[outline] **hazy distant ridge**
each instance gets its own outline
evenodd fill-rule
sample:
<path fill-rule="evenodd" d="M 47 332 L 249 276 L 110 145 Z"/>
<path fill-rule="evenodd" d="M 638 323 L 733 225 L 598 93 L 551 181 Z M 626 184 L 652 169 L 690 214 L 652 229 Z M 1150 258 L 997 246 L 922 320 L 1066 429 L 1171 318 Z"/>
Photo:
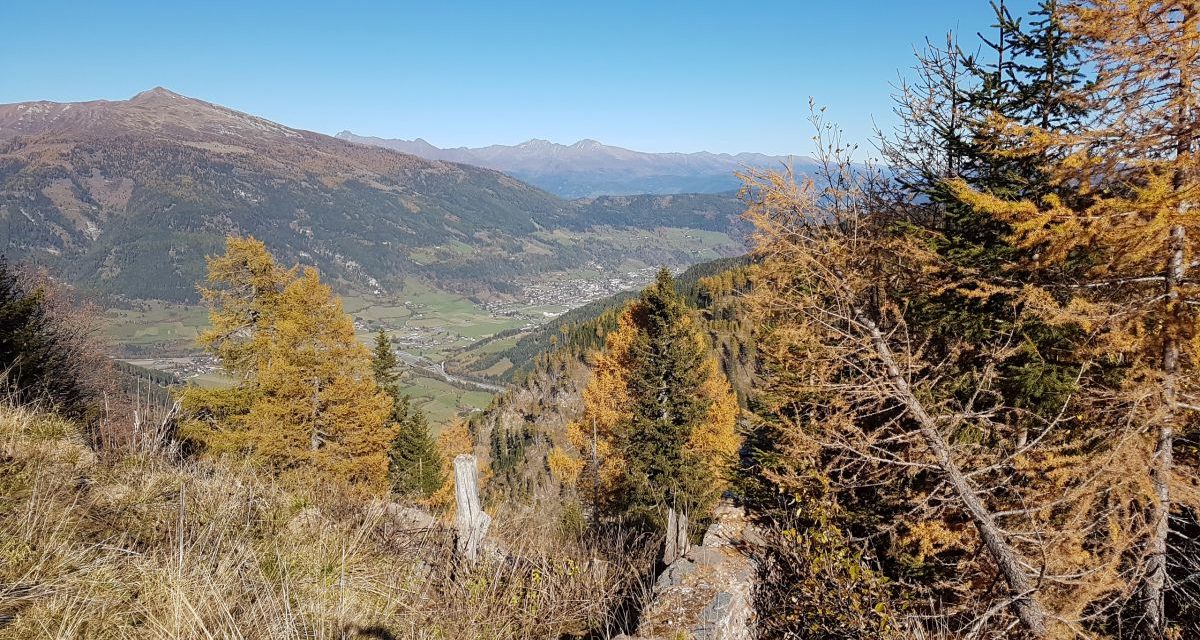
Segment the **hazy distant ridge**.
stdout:
<path fill-rule="evenodd" d="M 516 145 L 494 145 L 477 148 L 439 148 L 420 138 L 413 140 L 387 139 L 357 135 L 349 131 L 344 131 L 335 136 L 343 140 L 388 148 L 428 159 L 464 163 L 501 171 L 563 197 L 574 198 L 604 195 L 701 193 L 719 193 L 736 189 L 741 185 L 734 173 L 747 168 L 781 168 L 790 162 L 799 172 L 813 167 L 813 159 L 802 156 L 773 156 L 755 153 L 722 154 L 706 152 L 684 153 L 646 153 L 608 145 L 589 139 L 566 145 L 535 139 Z"/>

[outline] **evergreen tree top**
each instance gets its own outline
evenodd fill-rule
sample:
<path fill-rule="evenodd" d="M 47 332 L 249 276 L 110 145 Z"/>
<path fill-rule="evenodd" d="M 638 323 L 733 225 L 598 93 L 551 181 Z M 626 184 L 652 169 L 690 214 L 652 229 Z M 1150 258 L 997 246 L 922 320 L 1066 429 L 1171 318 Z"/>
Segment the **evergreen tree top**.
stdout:
<path fill-rule="evenodd" d="M 383 329 L 380 329 L 377 333 L 373 349 L 372 368 L 377 384 L 381 386 L 388 386 L 396 383 L 399 376 L 396 370 L 400 364 Z"/>

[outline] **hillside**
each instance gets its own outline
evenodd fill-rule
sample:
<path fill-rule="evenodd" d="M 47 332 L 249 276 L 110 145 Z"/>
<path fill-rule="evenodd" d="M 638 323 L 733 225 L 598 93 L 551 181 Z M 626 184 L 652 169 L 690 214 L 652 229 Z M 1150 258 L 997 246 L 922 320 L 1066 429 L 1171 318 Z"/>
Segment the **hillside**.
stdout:
<path fill-rule="evenodd" d="M 1200 640 L 1200 18 L 1200 1 L 980 0 L 972 3 L 777 3 L 763 7 L 594 4 L 245 3 L 233 12 L 180 3 L 46 11 L 46 3 L 12 3 L 0 102 L 147 86 L 166 76 L 327 130 L 341 120 L 453 139 L 521 140 L 530 132 L 597 131 L 650 148 L 775 148 L 807 129 L 816 159 L 777 171 L 772 156 L 642 153 L 589 141 L 462 148 L 307 132 L 158 88 L 118 101 L 0 104 L 0 640 Z"/>
<path fill-rule="evenodd" d="M 497 377 L 513 381 L 511 389 L 497 397 L 488 409 L 471 417 L 477 457 L 492 471 L 488 489 L 494 502 L 529 502 L 550 513 L 577 497 L 550 470 L 549 456 L 554 449 L 576 453 L 567 436 L 568 426 L 583 414 L 583 391 L 591 378 L 592 354 L 604 347 L 606 336 L 617 327 L 617 316 L 640 292 L 627 292 L 581 307 L 529 332 L 515 336 L 498 336 L 497 342 L 516 339 L 515 344 L 499 351 L 484 344 L 460 354 L 467 367 L 488 368 L 500 360 L 514 364 Z M 750 287 L 748 259 L 743 257 L 701 263 L 677 277 L 675 287 L 693 309 L 716 360 L 743 406 L 751 394 L 751 377 L 756 356 L 753 330 L 739 305 L 741 296 Z M 482 361 L 471 360 L 483 354 Z"/>
<path fill-rule="evenodd" d="M 336 136 L 345 140 L 392 149 L 427 159 L 466 163 L 499 170 L 562 197 L 573 198 L 634 194 L 718 193 L 738 189 L 742 183 L 734 174 L 749 167 L 778 169 L 789 163 L 802 172 L 814 165 L 813 159 L 802 156 L 773 156 L 755 153 L 647 153 L 604 144 L 595 140 L 585 139 L 568 146 L 536 138 L 517 145 L 493 145 L 476 148 L 439 148 L 422 139 L 402 140 L 357 135 L 344 130 Z"/>
<path fill-rule="evenodd" d="M 616 312 L 638 296 L 638 291 L 625 291 L 581 306 L 536 327 L 526 330 L 513 330 L 497 334 L 457 353 L 449 364 L 464 374 L 512 382 L 516 382 L 531 372 L 538 362 L 559 348 L 570 345 L 577 351 L 598 348 L 603 345 L 602 336 L 615 325 Z M 692 303 L 706 309 L 715 303 L 713 298 L 701 284 L 701 280 L 731 272 L 747 264 L 749 257 L 743 256 L 708 261 L 690 267 L 677 277 L 679 287 Z"/>
<path fill-rule="evenodd" d="M 565 243 L 544 235 L 557 229 L 580 233 L 612 225 L 648 229 L 658 225 L 726 231 L 741 208 L 730 196 L 691 196 L 682 200 L 566 201 L 493 170 L 423 158 L 286 127 L 267 120 L 156 88 L 124 101 L 0 104 L 0 249 L 14 259 L 48 265 L 88 290 L 124 297 L 186 301 L 196 299 L 194 284 L 203 275 L 203 256 L 215 252 L 226 234 L 251 234 L 264 240 L 281 261 L 314 264 L 338 286 L 373 293 L 395 292 L 412 276 L 482 300 L 512 290 L 512 282 L 520 276 L 568 269 L 594 260 L 617 265 L 625 256 L 619 242 Z M 670 262 L 689 259 L 668 249 L 646 258 Z"/>
<path fill-rule="evenodd" d="M 278 478 L 246 462 L 194 460 L 158 453 L 99 453 L 87 445 L 78 424 L 32 409 L 0 405 L 0 532 L 4 561 L 0 563 L 0 638 L 13 640 L 40 637 L 137 639 L 223 637 L 256 638 L 552 638 L 605 633 L 620 623 L 614 613 L 640 578 L 627 567 L 632 554 L 578 540 L 518 511 L 499 516 L 493 534 L 511 555 L 470 569 L 455 561 L 453 532 L 419 508 L 340 489 L 315 477 Z M 631 558 L 648 563 L 652 552 L 637 552 Z"/>

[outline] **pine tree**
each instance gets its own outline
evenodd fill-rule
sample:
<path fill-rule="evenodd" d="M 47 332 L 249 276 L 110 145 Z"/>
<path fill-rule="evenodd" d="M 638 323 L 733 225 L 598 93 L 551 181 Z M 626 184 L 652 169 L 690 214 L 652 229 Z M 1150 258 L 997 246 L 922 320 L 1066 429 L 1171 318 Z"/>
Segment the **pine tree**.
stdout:
<path fill-rule="evenodd" d="M 277 266 L 262 242 L 249 238 L 229 238 L 225 255 L 209 259 L 209 286 L 201 290 L 210 307 L 210 329 L 201 335 L 201 342 L 239 382 L 230 389 L 185 388 L 180 399 L 187 414 L 180 431 L 213 453 L 245 453 L 279 470 L 302 469 L 311 466 L 328 477 L 362 485 L 381 485 L 387 476 L 387 443 L 393 438 L 386 421 L 391 403 L 388 395 L 379 390 L 371 374 L 369 351 L 355 340 L 353 322 L 313 268 L 285 270 Z"/>
<path fill-rule="evenodd" d="M 669 271 L 663 269 L 653 284 L 621 314 L 618 330 L 608 335 L 604 351 L 596 357 L 592 379 L 584 393 L 585 414 L 568 429 L 575 446 L 584 453 L 586 474 L 580 474 L 581 493 L 591 497 L 593 481 L 602 494 L 598 507 L 649 529 L 663 529 L 668 508 L 689 512 L 695 522 L 703 520 L 720 496 L 741 441 L 736 432 L 737 401 L 677 289 Z"/>
<path fill-rule="evenodd" d="M 268 356 L 267 346 L 274 336 L 274 325 L 282 314 L 280 299 L 286 287 L 297 279 L 300 268 L 285 269 L 276 264 L 263 243 L 252 238 L 227 238 L 225 254 L 207 258 L 209 287 L 200 286 L 201 297 L 210 309 L 209 317 L 210 327 L 199 338 L 200 344 L 220 361 L 225 372 L 244 380 L 250 379 L 265 363 Z"/>

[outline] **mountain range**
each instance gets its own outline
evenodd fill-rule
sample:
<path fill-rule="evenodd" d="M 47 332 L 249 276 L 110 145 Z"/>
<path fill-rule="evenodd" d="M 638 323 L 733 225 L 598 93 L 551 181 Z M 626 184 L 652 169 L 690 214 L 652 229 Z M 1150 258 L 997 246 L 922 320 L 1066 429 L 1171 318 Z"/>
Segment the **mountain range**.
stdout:
<path fill-rule="evenodd" d="M 498 170 L 562 197 L 577 198 L 605 195 L 701 193 L 719 193 L 737 190 L 742 184 L 734 173 L 750 168 L 779 169 L 789 165 L 802 174 L 814 168 L 816 161 L 804 156 L 773 156 L 755 153 L 721 154 L 705 152 L 687 153 L 646 153 L 604 144 L 587 138 L 568 146 L 536 138 L 517 145 L 494 145 L 476 148 L 439 148 L 420 138 L 413 140 L 387 139 L 357 135 L 349 131 L 343 131 L 336 136 L 344 140 L 387 148 L 429 159 L 465 163 Z"/>
<path fill-rule="evenodd" d="M 618 263 L 627 257 L 616 242 L 566 242 L 556 230 L 577 236 L 610 226 L 649 229 L 663 226 L 730 232 L 742 207 L 732 195 L 646 196 L 566 200 L 495 170 L 369 146 L 297 129 L 157 87 L 126 100 L 71 103 L 34 102 L 0 105 L 0 251 L 13 259 L 44 264 L 73 283 L 102 294 L 139 299 L 195 300 L 195 284 L 204 274 L 204 256 L 219 252 L 226 234 L 249 234 L 264 240 L 282 262 L 315 264 L 334 285 L 379 293 L 398 290 L 407 278 L 420 278 L 479 299 L 511 292 L 514 279 L 599 261 Z M 685 264 L 696 260 L 664 246 L 641 258 L 650 263 Z"/>

